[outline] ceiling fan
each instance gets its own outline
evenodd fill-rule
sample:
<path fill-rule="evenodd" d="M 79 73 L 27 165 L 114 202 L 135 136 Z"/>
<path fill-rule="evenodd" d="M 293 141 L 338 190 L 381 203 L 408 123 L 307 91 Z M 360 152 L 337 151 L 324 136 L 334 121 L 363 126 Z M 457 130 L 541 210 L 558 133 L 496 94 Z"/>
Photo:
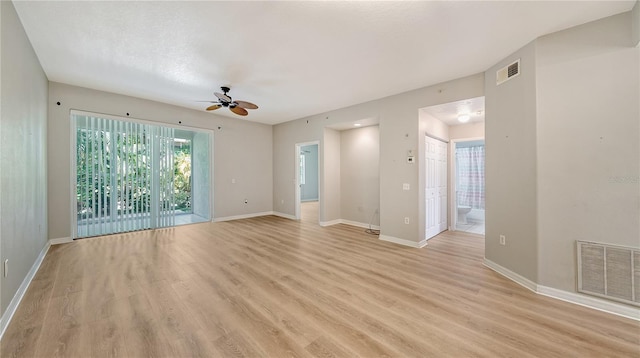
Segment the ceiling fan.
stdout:
<path fill-rule="evenodd" d="M 230 90 L 230 88 L 224 86 L 220 89 L 224 92 L 222 93 L 215 92 L 214 94 L 218 99 L 218 101 L 207 101 L 214 104 L 206 108 L 207 111 L 210 111 L 218 109 L 222 107 L 227 107 L 234 113 L 241 116 L 245 116 L 248 114 L 247 109 L 258 109 L 258 106 L 250 102 L 237 100 L 234 100 L 227 94 Z"/>

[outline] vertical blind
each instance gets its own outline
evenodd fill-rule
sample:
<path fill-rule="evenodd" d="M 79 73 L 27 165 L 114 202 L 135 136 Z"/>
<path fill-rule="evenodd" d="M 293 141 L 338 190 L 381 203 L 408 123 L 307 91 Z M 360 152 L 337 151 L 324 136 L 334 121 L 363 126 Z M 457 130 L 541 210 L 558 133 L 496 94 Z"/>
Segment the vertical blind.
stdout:
<path fill-rule="evenodd" d="M 86 237 L 154 228 L 168 227 L 175 225 L 174 194 L 173 185 L 174 167 L 173 160 L 174 129 L 155 125 L 102 118 L 98 116 L 72 114 L 72 121 L 75 125 L 76 139 L 76 211 L 77 223 L 74 237 Z"/>

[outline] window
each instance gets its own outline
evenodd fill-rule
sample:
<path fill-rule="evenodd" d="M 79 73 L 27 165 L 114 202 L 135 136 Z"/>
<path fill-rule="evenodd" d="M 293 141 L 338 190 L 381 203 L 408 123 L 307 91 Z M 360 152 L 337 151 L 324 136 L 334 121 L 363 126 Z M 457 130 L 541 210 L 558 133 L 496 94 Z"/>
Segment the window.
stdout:
<path fill-rule="evenodd" d="M 74 168 L 76 205 L 74 238 L 85 237 L 177 225 L 176 219 L 186 214 L 191 215 L 186 222 L 193 222 L 210 220 L 210 176 L 209 135 L 205 134 L 146 123 L 105 118 L 101 116 L 74 112 L 72 116 L 76 135 Z M 192 155 L 195 150 L 199 153 L 201 162 L 197 181 L 192 175 Z M 198 209 L 194 211 L 194 180 L 199 188 Z"/>
<path fill-rule="evenodd" d="M 192 208 L 191 204 L 192 194 L 191 166 L 192 160 L 191 148 L 192 144 L 190 139 L 182 138 L 175 138 L 174 141 L 174 180 L 174 193 L 175 199 L 174 206 L 176 211 L 182 213 L 192 213 Z"/>

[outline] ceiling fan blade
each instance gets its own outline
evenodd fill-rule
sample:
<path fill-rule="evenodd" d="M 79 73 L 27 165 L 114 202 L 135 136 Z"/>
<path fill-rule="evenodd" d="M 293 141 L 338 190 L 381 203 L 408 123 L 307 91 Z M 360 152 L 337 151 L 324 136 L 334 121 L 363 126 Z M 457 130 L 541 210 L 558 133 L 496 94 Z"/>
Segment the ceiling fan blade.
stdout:
<path fill-rule="evenodd" d="M 195 102 L 206 103 L 219 104 L 220 102 L 220 101 L 204 100 L 200 101 L 193 101 Z"/>
<path fill-rule="evenodd" d="M 234 113 L 241 116 L 246 116 L 248 113 L 246 109 L 242 108 L 237 106 L 233 107 L 230 106 L 229 109 Z"/>
<path fill-rule="evenodd" d="M 219 104 L 215 104 L 206 108 L 207 111 L 210 111 L 218 109 L 222 107 L 223 106 Z"/>
<path fill-rule="evenodd" d="M 223 102 L 231 102 L 231 98 L 225 94 L 217 93 L 219 92 L 214 92 L 214 95 L 218 98 Z"/>
<path fill-rule="evenodd" d="M 249 109 L 258 109 L 258 106 L 250 102 L 236 100 L 237 106 L 242 108 Z"/>

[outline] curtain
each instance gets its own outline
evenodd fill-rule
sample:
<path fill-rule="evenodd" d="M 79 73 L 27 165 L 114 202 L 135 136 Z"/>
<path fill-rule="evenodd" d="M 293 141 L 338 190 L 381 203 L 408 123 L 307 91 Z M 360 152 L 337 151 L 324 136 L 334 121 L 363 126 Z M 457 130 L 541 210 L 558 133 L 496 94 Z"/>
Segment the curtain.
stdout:
<path fill-rule="evenodd" d="M 457 178 L 457 206 L 468 206 L 474 209 L 485 209 L 485 148 L 483 144 L 478 146 L 456 148 Z"/>
<path fill-rule="evenodd" d="M 76 139 L 76 213 L 77 223 L 74 237 L 87 237 L 154 228 L 174 226 L 175 220 L 173 179 L 174 173 L 173 153 L 174 137 L 174 129 L 146 124 L 108 119 L 95 116 L 73 114 L 71 119 L 75 125 Z"/>

